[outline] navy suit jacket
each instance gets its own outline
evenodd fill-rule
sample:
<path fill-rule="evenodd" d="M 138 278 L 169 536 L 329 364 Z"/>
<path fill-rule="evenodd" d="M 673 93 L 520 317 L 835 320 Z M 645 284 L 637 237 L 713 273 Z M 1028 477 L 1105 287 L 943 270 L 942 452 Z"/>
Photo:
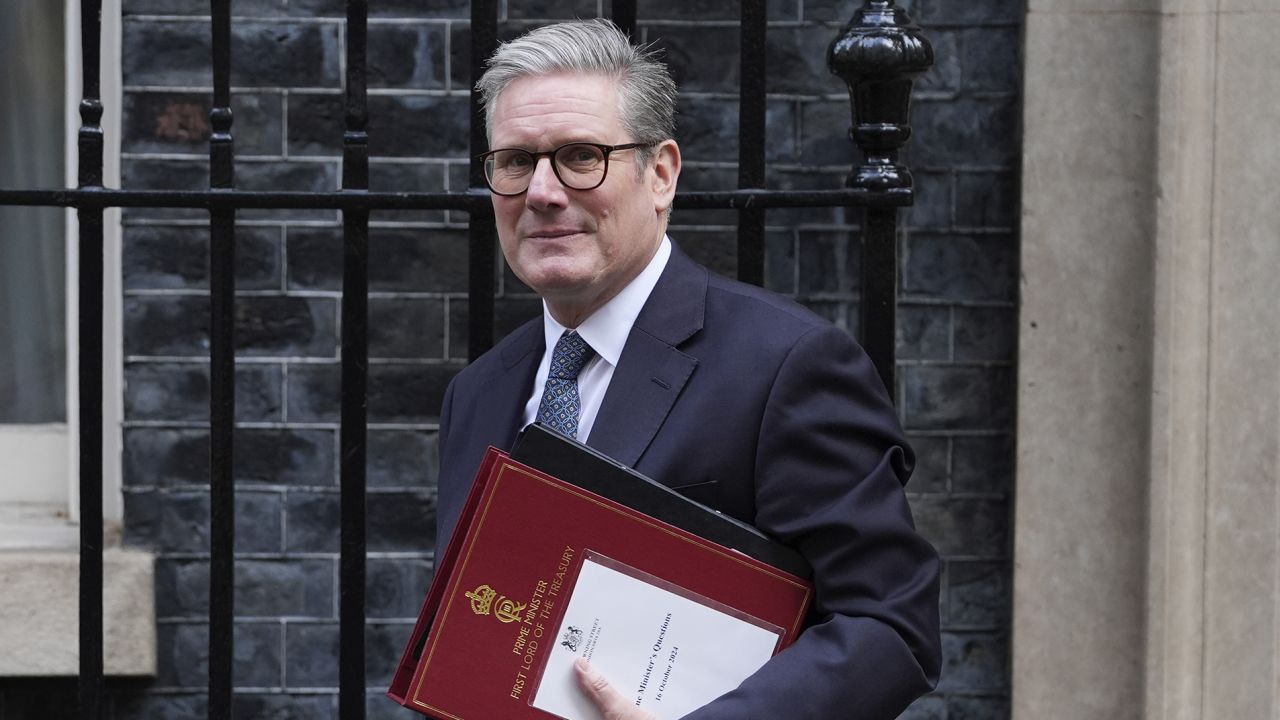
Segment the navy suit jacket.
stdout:
<path fill-rule="evenodd" d="M 866 355 L 848 334 L 800 306 L 770 292 L 714 275 L 676 249 L 630 333 L 587 444 L 695 499 L 752 524 L 798 549 L 811 562 L 817 590 L 810 623 L 796 641 L 733 691 L 688 716 L 688 720 L 890 720 L 936 684 L 940 664 L 938 558 L 932 547 L 915 531 L 903 489 L 914 461 L 883 385 Z M 479 462 L 489 444 L 506 449 L 513 444 L 545 345 L 541 317 L 526 323 L 460 373 L 446 392 L 441 415 L 437 548 L 445 547 Z"/>

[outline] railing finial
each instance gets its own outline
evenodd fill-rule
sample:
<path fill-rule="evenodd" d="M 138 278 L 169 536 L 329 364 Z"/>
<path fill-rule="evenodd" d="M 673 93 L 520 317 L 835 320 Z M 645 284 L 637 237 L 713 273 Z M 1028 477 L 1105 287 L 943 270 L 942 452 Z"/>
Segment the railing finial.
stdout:
<path fill-rule="evenodd" d="M 933 65 L 933 48 L 905 11 L 895 6 L 894 0 L 867 0 L 829 47 L 828 65 L 832 73 L 842 78 L 849 87 L 854 122 L 849 136 L 865 153 L 865 163 L 854 167 L 846 181 L 846 186 L 876 192 L 911 192 L 912 180 L 910 172 L 898 162 L 898 151 L 910 137 L 909 110 L 913 79 Z"/>

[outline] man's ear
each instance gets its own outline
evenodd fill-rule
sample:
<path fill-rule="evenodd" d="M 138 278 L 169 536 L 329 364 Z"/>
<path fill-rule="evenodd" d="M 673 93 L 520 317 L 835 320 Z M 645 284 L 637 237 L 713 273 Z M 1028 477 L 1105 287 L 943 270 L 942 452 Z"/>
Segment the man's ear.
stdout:
<path fill-rule="evenodd" d="M 656 210 L 661 214 L 671 207 L 673 201 L 681 166 L 681 155 L 678 145 L 674 140 L 668 139 L 659 144 L 656 148 L 652 162 L 654 170 L 650 176 L 651 187 L 654 197 Z"/>

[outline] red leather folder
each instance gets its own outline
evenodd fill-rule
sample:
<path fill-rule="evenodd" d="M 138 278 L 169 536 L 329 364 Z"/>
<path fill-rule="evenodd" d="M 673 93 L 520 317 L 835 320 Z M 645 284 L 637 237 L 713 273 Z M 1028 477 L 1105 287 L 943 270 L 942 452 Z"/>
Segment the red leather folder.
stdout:
<path fill-rule="evenodd" d="M 490 447 L 480 467 L 447 550 L 438 561 L 436 572 L 388 693 L 397 702 L 430 717 L 453 720 L 540 719 L 556 717 L 529 705 L 584 555 L 601 556 L 658 579 L 673 588 L 781 630 L 775 653 L 791 643 L 799 632 L 813 595 L 812 583 L 779 568 L 647 515 L 616 501 L 512 460 L 503 452 Z"/>

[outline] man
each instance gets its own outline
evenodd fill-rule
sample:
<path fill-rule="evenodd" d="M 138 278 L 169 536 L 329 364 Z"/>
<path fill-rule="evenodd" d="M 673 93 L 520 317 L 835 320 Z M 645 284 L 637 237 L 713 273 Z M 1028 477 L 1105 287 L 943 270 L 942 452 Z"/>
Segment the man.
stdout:
<path fill-rule="evenodd" d="M 664 67 L 604 20 L 546 26 L 498 48 L 478 86 L 485 99 L 491 149 L 485 159 L 502 251 L 513 272 L 544 299 L 544 315 L 518 329 L 454 378 L 441 412 L 438 547 L 444 547 L 486 446 L 510 447 L 520 427 L 540 417 L 597 449 L 696 499 L 752 524 L 798 549 L 812 564 L 817 592 L 810 624 L 795 642 L 734 690 L 688 716 L 692 720 L 892 718 L 936 683 L 939 670 L 938 563 L 933 549 L 914 531 L 902 488 L 913 461 L 884 388 L 866 357 L 848 335 L 787 299 L 709 273 L 678 250 L 664 233 L 682 162 L 673 134 L 676 89 Z M 588 667 L 578 667 L 580 684 L 609 720 L 648 719 Z"/>

